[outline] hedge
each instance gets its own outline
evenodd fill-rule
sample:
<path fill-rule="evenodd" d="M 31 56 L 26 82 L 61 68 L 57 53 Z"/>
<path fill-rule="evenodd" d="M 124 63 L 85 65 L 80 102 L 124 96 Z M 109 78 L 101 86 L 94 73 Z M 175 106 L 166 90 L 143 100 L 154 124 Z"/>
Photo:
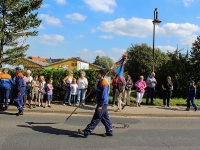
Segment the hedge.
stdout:
<path fill-rule="evenodd" d="M 62 80 L 65 78 L 68 73 L 68 70 L 59 70 L 57 69 L 47 70 L 33 69 L 35 70 L 31 70 L 31 76 L 34 76 L 36 74 L 39 76 L 43 75 L 45 78 L 45 79 L 47 83 L 49 79 L 52 79 L 53 81 L 53 88 L 54 86 L 53 95 L 53 100 L 58 101 L 62 101 L 64 96 L 64 85 Z M 95 69 L 89 69 L 87 70 L 73 70 L 74 76 L 75 79 L 76 77 L 77 81 L 80 76 L 80 72 L 82 71 L 85 71 L 86 75 L 85 77 L 88 79 L 88 92 L 93 89 L 94 89 L 95 84 L 97 77 L 97 73 Z M 92 100 L 94 98 L 93 91 L 88 98 L 87 101 L 90 100 Z M 14 74 L 14 70 L 10 70 L 9 73 L 9 74 L 13 75 Z M 22 71 L 25 77 L 26 73 L 25 71 L 24 71 Z"/>

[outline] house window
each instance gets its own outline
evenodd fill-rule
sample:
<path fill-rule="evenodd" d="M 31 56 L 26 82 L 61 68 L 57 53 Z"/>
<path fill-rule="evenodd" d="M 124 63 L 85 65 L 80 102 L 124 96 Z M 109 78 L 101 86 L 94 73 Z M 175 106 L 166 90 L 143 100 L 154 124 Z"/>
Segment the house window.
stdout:
<path fill-rule="evenodd" d="M 74 66 L 77 66 L 77 63 L 73 63 L 70 65 Z"/>

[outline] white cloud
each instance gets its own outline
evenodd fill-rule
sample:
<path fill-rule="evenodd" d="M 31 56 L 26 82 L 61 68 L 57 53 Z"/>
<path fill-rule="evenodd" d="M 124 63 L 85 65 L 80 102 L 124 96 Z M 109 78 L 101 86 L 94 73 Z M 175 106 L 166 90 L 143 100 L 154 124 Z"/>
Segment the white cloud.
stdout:
<path fill-rule="evenodd" d="M 97 55 L 104 55 L 105 53 L 101 50 L 96 50 L 93 52 Z"/>
<path fill-rule="evenodd" d="M 64 42 L 65 38 L 64 40 L 64 36 L 56 34 L 50 34 L 52 35 L 44 34 L 38 38 L 40 38 L 40 43 L 41 43 L 49 45 L 57 45 L 59 43 Z"/>
<path fill-rule="evenodd" d="M 152 34 L 152 20 L 148 19 L 145 19 L 135 18 L 134 17 L 128 20 L 123 19 L 125 18 L 120 18 L 113 21 L 103 22 L 101 24 L 98 28 L 100 30 L 106 32 L 112 32 L 119 35 L 129 36 L 140 37 L 146 37 L 151 34 Z"/>
<path fill-rule="evenodd" d="M 80 58 L 89 62 L 93 63 L 97 55 L 98 56 L 103 56 L 106 54 L 101 50 L 96 50 L 92 51 L 86 48 L 81 50 L 80 50 L 76 52 L 76 57 L 80 57 Z"/>
<path fill-rule="evenodd" d="M 50 4 L 42 4 L 41 7 L 43 8 L 47 8 L 51 6 Z"/>
<path fill-rule="evenodd" d="M 89 31 L 92 33 L 95 33 L 96 31 L 97 30 L 93 28 Z"/>
<path fill-rule="evenodd" d="M 83 21 L 88 17 L 78 13 L 72 13 L 74 14 L 69 14 L 65 15 L 65 17 L 72 20 Z"/>
<path fill-rule="evenodd" d="M 84 0 L 85 3 L 90 6 L 91 9 L 95 11 L 101 11 L 109 13 L 113 13 L 114 12 L 113 8 L 118 5 L 116 4 L 115 0 Z"/>
<path fill-rule="evenodd" d="M 37 28 L 40 29 L 44 29 L 46 28 L 42 25 L 44 24 L 39 24 L 41 25 Z"/>
<path fill-rule="evenodd" d="M 109 35 L 107 36 L 99 36 L 100 38 L 105 39 L 113 39 L 113 36 Z"/>
<path fill-rule="evenodd" d="M 178 48 L 168 45 L 166 46 L 156 46 L 156 48 L 158 48 L 163 52 L 168 52 L 166 51 L 173 52 Z"/>
<path fill-rule="evenodd" d="M 187 37 L 182 39 L 181 41 L 182 45 L 188 46 L 191 47 L 192 46 L 192 42 L 193 44 L 197 38 L 198 35 L 189 35 L 191 36 L 187 36 Z"/>
<path fill-rule="evenodd" d="M 195 17 L 199 19 L 200 19 L 200 16 Z"/>
<path fill-rule="evenodd" d="M 152 29 L 153 27 L 152 20 L 148 19 L 134 18 L 134 17 L 128 20 L 121 18 L 114 20 L 115 21 L 102 22 L 98 28 L 100 30 L 104 32 L 110 32 L 118 35 L 129 36 L 144 38 L 150 36 L 152 36 Z M 196 25 L 188 23 L 176 24 L 178 23 L 167 23 L 162 26 L 156 26 L 156 34 L 164 36 L 185 36 L 192 35 L 194 31 L 195 32 L 200 31 L 200 27 Z"/>
<path fill-rule="evenodd" d="M 56 26 L 61 27 L 62 27 L 62 23 L 61 23 L 60 19 L 50 16 L 47 14 L 40 14 L 39 17 L 40 18 L 46 22 L 47 24 Z"/>
<path fill-rule="evenodd" d="M 85 36 L 81 34 L 78 36 L 75 37 L 77 38 L 84 38 Z"/>
<path fill-rule="evenodd" d="M 98 56 L 107 56 L 111 58 L 115 61 L 117 61 L 122 55 L 126 50 L 127 49 L 114 48 L 111 50 L 109 50 L 105 52 L 102 50 L 90 50 L 86 48 L 78 51 L 76 51 L 76 57 L 80 57 L 81 59 L 86 60 L 89 62 L 93 63 L 97 55 Z"/>
<path fill-rule="evenodd" d="M 186 7 L 187 6 L 188 6 L 196 0 L 182 0 L 182 1 Z"/>
<path fill-rule="evenodd" d="M 195 32 L 200 31 L 200 27 L 196 25 L 188 23 L 179 24 L 175 23 L 167 23 L 163 25 L 161 29 L 160 27 L 160 32 L 165 35 L 170 36 L 185 36 L 192 35 L 194 31 Z"/>
<path fill-rule="evenodd" d="M 64 5 L 67 3 L 66 0 L 55 0 L 57 4 Z"/>
<path fill-rule="evenodd" d="M 114 48 L 113 47 L 112 52 L 117 53 L 118 53 L 122 54 L 126 52 L 126 49 Z"/>

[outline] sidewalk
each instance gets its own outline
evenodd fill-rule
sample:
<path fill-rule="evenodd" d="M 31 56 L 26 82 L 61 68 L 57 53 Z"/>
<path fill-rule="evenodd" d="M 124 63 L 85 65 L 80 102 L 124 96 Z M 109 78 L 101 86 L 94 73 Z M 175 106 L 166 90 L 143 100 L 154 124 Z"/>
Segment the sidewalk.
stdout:
<path fill-rule="evenodd" d="M 165 108 L 161 106 L 142 105 L 141 107 L 130 106 L 126 106 L 121 112 L 113 112 L 118 108 L 116 107 L 108 106 L 109 114 L 111 116 L 117 116 L 132 117 L 136 116 L 149 117 L 200 117 L 200 109 L 195 112 L 192 106 L 190 109 L 190 111 L 185 111 L 186 106 L 173 106 L 170 108 Z M 51 113 L 68 114 L 68 115 L 72 113 L 72 111 L 77 107 L 68 106 L 64 106 L 60 103 L 53 103 L 51 106 L 51 108 L 47 107 L 46 108 L 38 107 L 30 109 L 29 108 L 25 108 L 24 114 L 29 113 Z M 86 105 L 84 106 L 80 106 L 76 111 L 74 115 L 78 114 L 79 115 L 93 115 L 95 107 L 96 106 L 90 105 Z M 15 113 L 18 111 L 16 107 L 11 105 L 7 110 L 3 112 L 1 110 L 0 114 L 2 113 L 6 114 L 6 113 L 10 114 Z"/>

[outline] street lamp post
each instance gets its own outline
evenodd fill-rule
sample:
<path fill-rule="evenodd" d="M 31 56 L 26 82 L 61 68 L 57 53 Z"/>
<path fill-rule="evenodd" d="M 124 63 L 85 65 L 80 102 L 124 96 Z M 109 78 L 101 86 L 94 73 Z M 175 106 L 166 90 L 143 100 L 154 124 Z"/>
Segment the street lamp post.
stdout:
<path fill-rule="evenodd" d="M 158 13 L 157 8 L 155 8 L 154 13 L 154 20 L 152 21 L 153 23 L 153 54 L 152 67 L 154 73 L 154 69 L 155 57 L 154 45 L 155 41 L 155 25 L 157 25 L 162 22 L 158 19 Z"/>

